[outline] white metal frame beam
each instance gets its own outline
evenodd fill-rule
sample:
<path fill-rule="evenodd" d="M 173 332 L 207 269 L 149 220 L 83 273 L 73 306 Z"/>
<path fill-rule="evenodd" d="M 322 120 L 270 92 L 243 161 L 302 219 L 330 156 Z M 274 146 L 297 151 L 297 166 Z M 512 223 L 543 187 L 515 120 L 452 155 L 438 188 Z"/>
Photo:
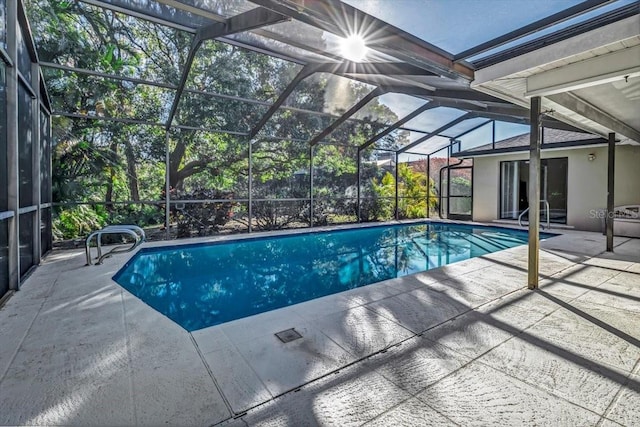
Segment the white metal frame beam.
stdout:
<path fill-rule="evenodd" d="M 626 137 L 636 141 L 640 141 L 640 132 L 608 113 L 582 99 L 576 95 L 570 92 L 551 95 L 546 97 L 550 101 L 579 114 L 588 119 Z"/>

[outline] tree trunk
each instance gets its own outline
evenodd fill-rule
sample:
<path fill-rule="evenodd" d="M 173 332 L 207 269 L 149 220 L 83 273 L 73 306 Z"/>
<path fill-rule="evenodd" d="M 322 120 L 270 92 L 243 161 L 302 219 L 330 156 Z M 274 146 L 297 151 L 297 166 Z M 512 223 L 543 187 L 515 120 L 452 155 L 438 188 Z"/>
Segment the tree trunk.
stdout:
<path fill-rule="evenodd" d="M 179 168 L 181 164 L 185 154 L 187 145 L 188 142 L 182 137 L 176 144 L 176 146 L 170 155 L 169 182 L 169 184 L 172 189 L 181 188 L 182 186 L 182 180 L 179 176 Z"/>
<path fill-rule="evenodd" d="M 113 187 L 116 174 L 116 167 L 112 164 L 109 168 L 109 180 L 107 184 L 107 188 L 105 196 L 106 208 L 109 212 L 113 209 L 113 205 L 109 203 L 113 201 Z M 112 142 L 110 146 L 110 151 L 112 151 L 114 155 L 114 158 L 117 158 L 118 145 L 117 142 Z"/>
<path fill-rule="evenodd" d="M 125 153 L 127 164 L 127 171 L 129 187 L 132 201 L 140 201 L 139 191 L 138 184 L 138 179 L 135 162 L 135 156 L 130 142 L 125 142 Z"/>

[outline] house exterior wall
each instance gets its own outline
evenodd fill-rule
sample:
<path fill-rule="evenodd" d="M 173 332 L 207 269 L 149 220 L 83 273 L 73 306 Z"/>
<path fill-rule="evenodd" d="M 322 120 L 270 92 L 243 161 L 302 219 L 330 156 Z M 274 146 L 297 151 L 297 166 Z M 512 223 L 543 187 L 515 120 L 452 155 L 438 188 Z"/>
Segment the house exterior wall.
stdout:
<path fill-rule="evenodd" d="M 579 230 L 600 231 L 601 219 L 594 213 L 599 209 L 605 209 L 607 196 L 607 147 L 588 147 L 579 149 L 561 150 L 542 150 L 541 158 L 551 158 L 568 157 L 567 194 L 567 225 L 572 226 Z M 490 222 L 499 218 L 500 176 L 500 161 L 528 160 L 528 153 L 523 153 L 478 157 L 474 158 L 473 191 L 473 221 Z M 615 206 L 634 204 L 640 204 L 640 146 L 616 146 L 615 187 Z M 595 154 L 596 158 L 589 162 L 589 154 Z"/>

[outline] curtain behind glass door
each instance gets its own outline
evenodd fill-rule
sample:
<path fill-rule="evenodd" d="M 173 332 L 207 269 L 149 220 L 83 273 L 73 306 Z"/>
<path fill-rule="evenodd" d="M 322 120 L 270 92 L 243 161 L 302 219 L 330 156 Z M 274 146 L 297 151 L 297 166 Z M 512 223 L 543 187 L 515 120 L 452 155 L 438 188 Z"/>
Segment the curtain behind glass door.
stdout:
<path fill-rule="evenodd" d="M 500 218 L 505 219 L 517 219 L 519 212 L 518 204 L 519 172 L 519 162 L 501 162 L 501 193 L 500 214 Z"/>

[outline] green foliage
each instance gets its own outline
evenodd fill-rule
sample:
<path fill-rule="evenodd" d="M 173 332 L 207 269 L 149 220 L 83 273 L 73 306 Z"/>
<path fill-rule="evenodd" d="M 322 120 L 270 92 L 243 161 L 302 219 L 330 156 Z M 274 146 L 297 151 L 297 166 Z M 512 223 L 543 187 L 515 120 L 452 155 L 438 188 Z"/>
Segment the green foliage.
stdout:
<path fill-rule="evenodd" d="M 360 203 L 360 220 L 365 222 L 372 221 L 384 221 L 392 219 L 394 215 L 395 191 L 395 179 L 391 172 L 383 172 L 382 178 L 371 178 L 365 185 L 364 194 Z"/>
<path fill-rule="evenodd" d="M 106 213 L 100 206 L 94 207 L 86 205 L 78 205 L 78 206 L 62 209 L 58 214 L 53 217 L 52 228 L 54 239 L 58 240 L 75 238 L 86 235 L 92 231 L 102 228 L 106 223 Z"/>
<path fill-rule="evenodd" d="M 334 145 L 320 145 L 314 152 L 314 162 L 317 162 L 316 168 L 322 168 L 324 172 L 332 176 L 340 177 L 344 175 L 353 175 L 354 177 L 357 171 L 357 167 L 355 159 L 355 150 L 351 150 L 347 147 Z"/>
<path fill-rule="evenodd" d="M 122 224 L 136 224 L 142 227 L 156 226 L 164 223 L 164 209 L 158 205 L 137 204 L 133 205 L 117 205 L 113 206 L 95 205 L 82 205 L 58 207 L 52 221 L 53 236 L 55 240 L 73 239 L 80 237 L 85 237 L 91 232 L 99 229 L 107 225 Z"/>
<path fill-rule="evenodd" d="M 434 183 L 430 180 L 428 187 L 426 175 L 422 172 L 414 169 L 405 163 L 398 165 L 398 215 L 399 219 L 420 218 L 426 217 L 428 208 L 427 195 L 430 195 L 429 202 L 433 208 L 436 203 L 436 195 L 433 187 Z M 396 185 L 394 175 L 387 170 L 380 179 L 372 178 L 370 182 L 371 196 L 363 200 L 361 207 L 361 221 L 383 221 L 394 218 L 395 194 Z"/>
<path fill-rule="evenodd" d="M 233 216 L 233 210 L 236 204 L 232 200 L 234 194 L 215 190 L 201 190 L 196 192 L 188 194 L 185 194 L 181 197 L 186 200 L 221 200 L 228 199 L 229 201 L 220 202 L 192 203 L 184 203 L 180 205 L 173 205 L 172 214 L 177 223 L 177 237 L 183 237 L 204 236 L 216 231 L 227 223 Z"/>
<path fill-rule="evenodd" d="M 451 194 L 464 195 L 471 194 L 471 182 L 468 178 L 461 176 L 456 176 L 451 178 Z"/>
<path fill-rule="evenodd" d="M 107 211 L 109 215 L 107 220 L 109 224 L 136 224 L 141 227 L 149 227 L 164 224 L 164 215 L 165 217 L 164 207 L 159 205 L 135 204 L 137 205 L 123 205 L 115 206 Z"/>
<path fill-rule="evenodd" d="M 400 218 L 423 218 L 427 216 L 427 197 L 428 195 L 433 199 L 429 199 L 431 203 L 435 203 L 435 194 L 432 187 L 430 190 L 427 185 L 427 178 L 424 172 L 418 171 L 403 163 L 399 165 L 398 170 L 399 181 L 400 181 L 398 190 L 400 195 L 398 209 Z"/>
<path fill-rule="evenodd" d="M 467 177 L 461 176 L 456 176 L 451 178 L 450 191 L 452 195 L 471 195 L 471 181 Z M 450 212 L 461 213 L 471 213 L 472 207 L 472 201 L 470 197 L 460 198 L 453 197 L 448 200 Z"/>
<path fill-rule="evenodd" d="M 389 220 L 393 218 L 394 210 L 393 200 L 395 196 L 395 178 L 390 172 L 386 172 L 380 181 L 374 178 L 373 182 L 374 200 L 374 214 L 377 220 Z"/>
<path fill-rule="evenodd" d="M 275 230 L 287 228 L 297 225 L 307 226 L 308 222 L 305 221 L 305 215 L 308 219 L 308 204 L 303 201 L 287 201 L 283 202 L 273 201 L 263 201 L 254 203 L 253 210 L 253 219 L 256 229 L 261 230 Z"/>
<path fill-rule="evenodd" d="M 75 207 L 62 209 L 55 221 L 56 238 L 73 238 L 107 223 L 161 224 L 165 215 L 159 205 L 144 205 L 142 201 L 162 202 L 167 184 L 178 199 L 202 192 L 231 195 L 236 199 L 248 199 L 249 165 L 249 141 L 243 135 L 250 131 L 273 103 L 301 69 L 301 65 L 212 39 L 203 44 L 196 56 L 173 123 L 183 127 L 172 127 L 169 136 L 169 165 L 165 165 L 165 122 L 176 92 L 172 89 L 50 68 L 44 68 L 46 86 L 52 98 L 54 110 L 87 117 L 83 119 L 57 116 L 53 120 L 53 187 L 55 203 L 104 203 L 108 208 Z M 193 34 L 76 1 L 26 0 L 41 61 L 177 86 L 192 42 Z M 272 229 L 309 223 L 309 140 L 336 119 L 327 114 L 340 115 L 372 90 L 372 86 L 343 78 L 336 85 L 335 76 L 319 73 L 302 81 L 252 142 L 252 195 L 254 199 L 302 198 L 302 202 L 255 202 L 253 208 L 257 228 Z M 399 118 L 384 104 L 375 99 L 358 112 L 357 120 L 348 120 L 328 137 L 335 145 L 320 143 L 314 149 L 314 224 L 354 220 L 356 211 L 357 147 Z M 370 221 L 393 217 L 394 177 L 380 169 L 365 177 L 369 199 L 363 203 Z M 199 233 L 198 220 L 208 230 L 216 230 L 225 225 L 215 209 L 202 204 L 192 215 L 197 221 L 184 220 L 185 235 Z M 95 118 L 139 119 L 156 125 L 131 124 L 126 121 L 95 120 Z M 416 216 L 423 210 L 421 206 L 407 206 L 405 215 Z M 409 183 L 406 191 L 419 197 L 418 184 Z M 231 210 L 227 205 L 219 210 L 226 219 Z M 415 180 L 411 174 L 403 177 L 401 184 Z M 120 202 L 137 202 L 125 208 Z M 310 114 L 302 110 L 311 110 L 323 114 Z M 315 34 L 306 34 L 317 42 Z M 226 97 L 213 97 L 212 92 Z"/>

